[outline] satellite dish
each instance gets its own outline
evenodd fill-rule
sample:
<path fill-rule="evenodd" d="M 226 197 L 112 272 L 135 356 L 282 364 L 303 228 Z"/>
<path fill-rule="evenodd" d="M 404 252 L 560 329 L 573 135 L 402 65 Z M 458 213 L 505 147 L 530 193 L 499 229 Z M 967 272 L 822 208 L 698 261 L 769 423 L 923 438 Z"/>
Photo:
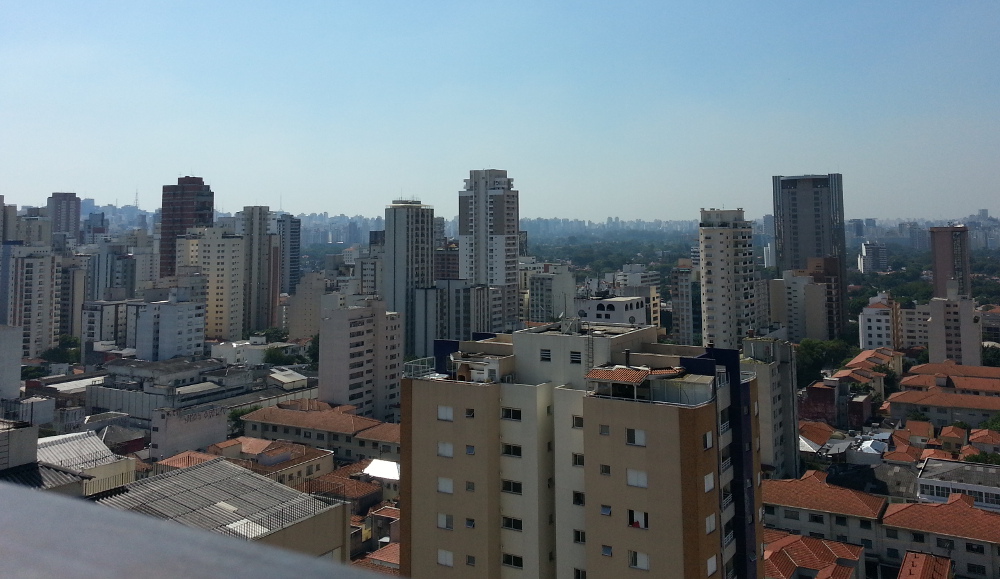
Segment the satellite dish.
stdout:
<path fill-rule="evenodd" d="M 630 324 L 634 324 L 636 320 L 635 316 L 630 316 L 629 318 L 629 322 Z"/>
<path fill-rule="evenodd" d="M 586 315 L 586 311 L 582 309 L 580 310 L 579 310 L 578 314 L 580 317 L 584 317 Z"/>

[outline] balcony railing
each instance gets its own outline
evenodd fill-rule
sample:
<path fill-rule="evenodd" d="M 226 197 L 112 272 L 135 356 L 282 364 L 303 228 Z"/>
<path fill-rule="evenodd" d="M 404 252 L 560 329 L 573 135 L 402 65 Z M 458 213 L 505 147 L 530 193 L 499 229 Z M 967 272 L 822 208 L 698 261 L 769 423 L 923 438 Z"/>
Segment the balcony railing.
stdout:
<path fill-rule="evenodd" d="M 729 421 L 725 421 L 720 427 L 720 434 L 724 434 L 729 431 L 730 431 L 731 427 L 731 425 Z"/>
<path fill-rule="evenodd" d="M 727 459 L 723 460 L 721 469 L 723 472 L 728 470 L 733 467 L 732 466 L 732 459 L 730 458 L 725 458 Z"/>
<path fill-rule="evenodd" d="M 722 500 L 722 510 L 724 510 L 733 503 L 733 495 L 729 493 L 724 493 Z"/>
<path fill-rule="evenodd" d="M 734 531 L 731 531 L 727 534 L 726 534 L 723 540 L 723 545 L 724 547 L 729 545 L 734 541 L 735 537 Z"/>

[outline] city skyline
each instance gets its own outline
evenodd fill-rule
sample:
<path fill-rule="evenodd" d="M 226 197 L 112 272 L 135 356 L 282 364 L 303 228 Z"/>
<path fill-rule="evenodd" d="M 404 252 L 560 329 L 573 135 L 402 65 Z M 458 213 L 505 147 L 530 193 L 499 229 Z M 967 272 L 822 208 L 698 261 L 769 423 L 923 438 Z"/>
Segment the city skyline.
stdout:
<path fill-rule="evenodd" d="M 998 146 L 997 47 L 990 39 L 1000 14 L 996 5 L 861 5 L 818 7 L 792 4 L 683 8 L 671 3 L 639 5 L 628 11 L 601 6 L 522 5 L 487 9 L 447 3 L 385 8 L 309 4 L 280 8 L 182 4 L 159 7 L 80 6 L 58 3 L 15 6 L 0 26 L 0 72 L 12 82 L 0 97 L 1 149 L 5 179 L 0 188 L 8 203 L 27 204 L 61 190 L 107 202 L 139 199 L 141 208 L 155 207 L 162 184 L 184 175 L 201 175 L 218 195 L 217 206 L 231 213 L 251 203 L 298 213 L 321 212 L 378 215 L 392 199 L 417 198 L 450 217 L 454 192 L 469 168 L 503 168 L 517 176 L 523 215 L 603 220 L 608 215 L 674 220 L 695 216 L 700 207 L 743 208 L 750 218 L 768 213 L 770 175 L 837 172 L 845 175 L 845 217 L 873 216 L 871 200 L 918 215 L 970 214 L 983 207 L 996 212 L 989 169 Z M 740 187 L 705 175 L 740 175 Z M 605 203 L 627 191 L 632 204 Z"/>

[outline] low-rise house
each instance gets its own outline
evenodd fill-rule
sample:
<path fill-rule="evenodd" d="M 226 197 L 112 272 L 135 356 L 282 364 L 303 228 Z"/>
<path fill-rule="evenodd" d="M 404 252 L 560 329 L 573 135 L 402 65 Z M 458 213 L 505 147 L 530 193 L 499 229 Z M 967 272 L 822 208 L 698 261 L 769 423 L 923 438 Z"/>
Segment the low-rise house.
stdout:
<path fill-rule="evenodd" d="M 941 428 L 937 437 L 941 444 L 941 449 L 951 452 L 959 452 L 968 442 L 968 433 L 965 429 L 952 425 Z"/>
<path fill-rule="evenodd" d="M 776 480 L 769 479 L 762 481 L 765 525 L 821 539 L 831 538 L 837 541 L 861 544 L 869 551 L 873 549 L 878 538 L 876 525 L 887 504 L 887 499 L 870 494 L 832 485 L 826 482 L 827 474 L 817 471 L 808 471 L 799 479 Z"/>
<path fill-rule="evenodd" d="M 936 556 L 950 558 L 954 562 L 956 574 L 960 577 L 996 577 L 1000 571 L 1000 514 L 975 507 L 971 496 L 960 494 L 952 494 L 945 503 L 924 503 L 894 504 L 887 507 L 882 520 L 883 548 L 883 561 L 887 563 L 902 562 L 902 555 L 908 551 L 920 551 Z"/>
<path fill-rule="evenodd" d="M 918 497 L 922 502 L 943 503 L 954 493 L 960 493 L 972 497 L 976 507 L 1000 511 L 1000 466 L 936 458 L 927 458 L 918 474 L 919 493 Z"/>
<path fill-rule="evenodd" d="M 270 440 L 286 440 L 318 448 L 332 450 L 338 461 L 354 461 L 374 457 L 398 462 L 400 458 L 399 425 L 386 423 L 370 418 L 355 415 L 339 407 L 313 410 L 299 410 L 291 408 L 273 407 L 254 411 L 242 417 L 247 434 Z"/>
<path fill-rule="evenodd" d="M 335 466 L 333 452 L 287 441 L 274 441 L 250 437 L 240 437 L 211 445 L 205 451 L 211 455 L 223 456 L 237 464 L 280 483 L 293 487 L 314 478 L 333 471 Z"/>
<path fill-rule="evenodd" d="M 969 438 L 969 444 L 980 452 L 985 453 L 1000 453 L 1000 432 L 987 429 L 972 429 Z"/>
<path fill-rule="evenodd" d="M 400 567 L 400 543 L 391 543 L 371 553 L 364 557 L 353 562 L 352 565 L 375 573 L 392 576 L 401 576 Z"/>
<path fill-rule="evenodd" d="M 805 577 L 818 577 L 842 579 L 859 579 L 864 577 L 864 548 L 858 545 L 797 535 L 773 529 L 764 529 L 764 557 L 765 579 L 799 579 Z"/>
<path fill-rule="evenodd" d="M 219 457 L 214 460 L 140 480 L 125 486 L 122 492 L 100 499 L 98 503 L 115 509 L 132 511 L 244 540 L 251 540 L 345 563 L 349 560 L 347 539 L 350 514 L 345 504 L 331 499 L 319 500 L 243 468 Z"/>

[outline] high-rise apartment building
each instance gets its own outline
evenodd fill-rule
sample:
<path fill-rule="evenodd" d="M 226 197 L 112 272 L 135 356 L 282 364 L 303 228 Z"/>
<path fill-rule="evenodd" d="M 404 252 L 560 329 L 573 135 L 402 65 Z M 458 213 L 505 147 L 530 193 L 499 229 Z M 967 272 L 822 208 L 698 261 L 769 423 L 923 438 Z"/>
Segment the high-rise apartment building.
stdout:
<path fill-rule="evenodd" d="M 957 295 L 971 296 L 969 229 L 963 225 L 943 227 L 930 227 L 930 240 L 932 255 L 933 287 L 934 292 L 933 296 L 939 298 L 948 298 L 949 282 L 954 281 Z"/>
<path fill-rule="evenodd" d="M 205 305 L 199 301 L 191 301 L 191 291 L 186 288 L 174 288 L 169 291 L 168 299 L 153 301 L 138 301 L 126 304 L 126 331 L 128 347 L 136 348 L 136 359 L 152 361 L 166 360 L 177 357 L 202 356 L 205 351 L 204 344 L 206 319 L 205 314 Z"/>
<path fill-rule="evenodd" d="M 453 373 L 450 379 L 416 378 L 403 380 L 403 477 L 411 483 L 403 492 L 402 572 L 417 579 L 447 574 L 457 577 L 637 577 L 763 577 L 757 394 L 755 376 L 740 371 L 738 351 L 656 344 L 656 328 L 566 320 L 485 340 L 461 343 L 449 359 Z"/>
<path fill-rule="evenodd" d="M 759 406 L 760 456 L 763 474 L 768 478 L 796 478 L 800 477 L 797 396 L 797 374 L 795 358 L 795 345 L 788 341 L 765 338 L 748 338 L 743 341 L 741 370 L 753 373 L 757 378 L 757 402 Z"/>
<path fill-rule="evenodd" d="M 336 303 L 336 294 L 329 294 L 323 305 L 320 329 L 319 400 L 337 405 L 349 404 L 357 407 L 356 414 L 390 422 L 399 421 L 400 390 L 399 386 L 403 370 L 403 352 L 401 318 L 397 313 L 386 310 L 385 301 L 376 299 L 364 300 L 364 306 L 344 306 Z"/>
<path fill-rule="evenodd" d="M 954 360 L 957 364 L 971 366 L 982 366 L 982 338 L 981 315 L 976 309 L 976 302 L 968 296 L 959 294 L 957 289 L 958 281 L 949 281 L 951 288 L 945 298 L 933 297 L 928 304 L 930 315 L 927 322 L 928 334 L 928 353 L 930 363 L 938 363 L 948 360 Z"/>
<path fill-rule="evenodd" d="M 702 344 L 727 349 L 740 349 L 743 338 L 751 331 L 758 329 L 757 282 L 759 276 L 755 263 L 752 242 L 752 223 L 744 219 L 743 210 L 702 209 L 699 230 L 700 267 L 702 314 Z"/>
<path fill-rule="evenodd" d="M 886 271 L 888 268 L 888 253 L 885 244 L 877 242 L 866 242 L 862 243 L 858 259 L 858 268 L 861 273 L 868 273 Z"/>
<path fill-rule="evenodd" d="M 301 220 L 289 214 L 282 214 L 277 219 L 277 233 L 280 239 L 281 255 L 280 262 L 281 292 L 291 295 L 295 293 L 301 274 Z"/>
<path fill-rule="evenodd" d="M 262 331 L 277 325 L 277 309 L 280 286 L 280 254 L 279 239 L 277 235 L 270 233 L 271 213 L 268 206 L 246 206 L 238 217 L 242 225 L 238 233 L 242 234 L 244 246 L 245 272 L 245 306 L 244 329 L 249 332 Z"/>
<path fill-rule="evenodd" d="M 842 175 L 837 173 L 825 175 L 773 176 L 773 192 L 776 258 L 779 271 L 808 269 L 809 258 L 836 258 L 838 263 L 836 268 L 839 300 L 837 307 L 835 328 L 839 332 L 846 322 L 846 270 L 847 262 L 843 198 Z"/>
<path fill-rule="evenodd" d="M 682 257 L 670 273 L 671 325 L 670 339 L 674 343 L 682 345 L 695 345 L 696 333 L 700 328 L 699 317 L 700 308 L 695 307 L 700 298 L 700 290 L 697 286 L 697 282 L 699 270 L 692 265 L 692 260 Z M 699 336 L 697 343 L 701 341 Z"/>
<path fill-rule="evenodd" d="M 205 282 L 206 289 L 205 328 L 205 338 L 230 341 L 244 339 L 244 285 L 246 281 L 244 237 L 222 228 L 191 228 L 187 234 L 177 239 L 177 267 L 188 266 L 198 267 Z"/>
<path fill-rule="evenodd" d="M 518 191 L 513 189 L 513 179 L 508 178 L 506 170 L 470 170 L 470 178 L 465 180 L 465 189 L 459 192 L 459 220 L 458 225 L 460 272 L 461 279 L 500 288 L 502 295 L 502 311 L 495 323 L 494 331 L 510 331 L 518 326 L 518 278 L 519 216 Z"/>
<path fill-rule="evenodd" d="M 30 247 L 17 242 L 4 242 L 0 248 L 0 325 L 16 326 L 22 330 L 22 356 L 33 358 L 57 344 L 60 328 L 60 305 L 61 291 L 60 258 L 52 253 L 50 247 Z"/>
<path fill-rule="evenodd" d="M 415 301 L 417 288 L 429 288 L 434 286 L 434 209 L 415 200 L 396 200 L 385 209 L 385 239 L 383 259 L 384 276 L 382 292 L 388 309 L 398 313 L 403 323 L 403 342 L 406 356 L 413 356 L 416 352 L 416 338 L 418 322 Z"/>
<path fill-rule="evenodd" d="M 209 227 L 213 224 L 214 210 L 214 194 L 209 186 L 204 184 L 203 178 L 187 176 L 179 178 L 177 185 L 163 185 L 162 190 L 162 207 L 160 231 L 160 275 L 165 277 L 174 275 L 178 261 L 176 241 L 179 237 L 186 235 L 189 228 L 200 227 Z"/>
<path fill-rule="evenodd" d="M 68 239 L 76 243 L 79 237 L 81 213 L 81 202 L 75 193 L 58 193 L 52 193 L 47 202 L 48 216 L 51 222 L 53 235 L 63 234 Z"/>

